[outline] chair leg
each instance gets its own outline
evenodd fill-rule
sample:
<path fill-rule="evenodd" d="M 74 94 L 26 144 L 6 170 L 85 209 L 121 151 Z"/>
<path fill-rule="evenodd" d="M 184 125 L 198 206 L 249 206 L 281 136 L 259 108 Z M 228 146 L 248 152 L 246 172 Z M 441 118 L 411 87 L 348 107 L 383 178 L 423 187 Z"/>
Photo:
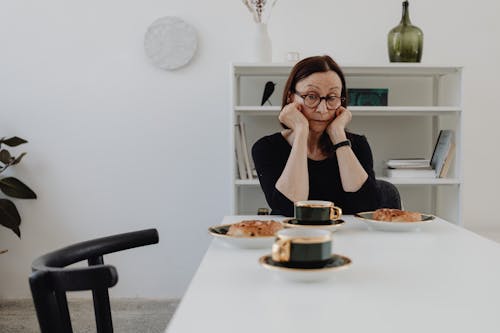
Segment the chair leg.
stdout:
<path fill-rule="evenodd" d="M 71 322 L 66 295 L 64 292 L 55 292 L 55 298 L 57 299 L 57 303 L 59 312 L 60 319 L 61 317 L 62 328 L 64 332 L 73 332 Z"/>
<path fill-rule="evenodd" d="M 31 291 L 40 329 L 42 333 L 50 333 L 54 332 L 67 333 L 72 333 L 71 323 L 67 324 L 62 323 L 62 318 L 60 315 L 60 308 L 58 303 L 58 299 L 50 287 L 50 279 L 49 272 L 36 271 L 30 276 L 29 280 Z"/>
<path fill-rule="evenodd" d="M 110 304 L 109 299 L 109 294 L 107 289 L 96 289 L 92 290 L 95 315 L 97 331 L 99 333 L 113 333 L 113 328 L 111 312 Z M 89 265 L 100 265 L 104 264 L 103 258 L 104 257 L 101 256 L 97 257 L 88 259 Z"/>
<path fill-rule="evenodd" d="M 113 328 L 111 312 L 109 300 L 109 295 L 107 289 L 100 290 L 93 290 L 92 292 L 93 294 L 94 308 L 96 320 L 97 332 L 100 333 L 113 333 Z"/>

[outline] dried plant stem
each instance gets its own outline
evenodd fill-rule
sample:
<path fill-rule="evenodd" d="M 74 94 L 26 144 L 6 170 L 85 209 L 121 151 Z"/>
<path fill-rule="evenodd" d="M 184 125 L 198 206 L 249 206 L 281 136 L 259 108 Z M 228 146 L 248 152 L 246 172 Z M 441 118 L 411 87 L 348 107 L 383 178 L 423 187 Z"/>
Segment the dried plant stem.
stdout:
<path fill-rule="evenodd" d="M 256 23 L 263 23 L 265 18 L 265 13 L 266 5 L 268 4 L 268 0 L 242 0 L 242 1 L 252 14 L 253 18 Z M 275 4 L 277 0 L 273 0 L 271 4 L 271 9 Z"/>

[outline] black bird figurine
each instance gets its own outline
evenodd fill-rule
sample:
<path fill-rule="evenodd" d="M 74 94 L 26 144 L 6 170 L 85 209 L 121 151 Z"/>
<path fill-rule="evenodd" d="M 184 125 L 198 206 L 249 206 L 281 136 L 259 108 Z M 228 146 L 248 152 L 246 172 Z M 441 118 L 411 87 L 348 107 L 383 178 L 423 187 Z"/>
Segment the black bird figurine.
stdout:
<path fill-rule="evenodd" d="M 267 81 L 265 85 L 261 103 L 261 106 L 265 104 L 266 100 L 270 105 L 272 105 L 270 101 L 269 100 L 270 97 L 274 91 L 276 83 L 275 85 L 275 83 L 271 81 Z"/>

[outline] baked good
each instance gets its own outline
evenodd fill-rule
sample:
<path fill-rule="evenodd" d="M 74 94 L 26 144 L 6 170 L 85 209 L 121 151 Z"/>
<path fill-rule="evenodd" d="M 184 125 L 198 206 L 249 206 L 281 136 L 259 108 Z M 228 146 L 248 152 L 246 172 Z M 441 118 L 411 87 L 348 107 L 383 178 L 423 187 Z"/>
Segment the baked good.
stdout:
<path fill-rule="evenodd" d="M 396 222 L 417 222 L 422 220 L 421 214 L 416 212 L 411 212 L 397 209 L 381 208 L 374 211 L 372 218 L 379 221 Z"/>
<path fill-rule="evenodd" d="M 264 221 L 262 220 L 246 220 L 231 225 L 226 235 L 238 237 L 247 237 L 270 236 L 274 236 L 275 233 L 283 228 L 282 224 L 280 222 L 269 220 Z"/>

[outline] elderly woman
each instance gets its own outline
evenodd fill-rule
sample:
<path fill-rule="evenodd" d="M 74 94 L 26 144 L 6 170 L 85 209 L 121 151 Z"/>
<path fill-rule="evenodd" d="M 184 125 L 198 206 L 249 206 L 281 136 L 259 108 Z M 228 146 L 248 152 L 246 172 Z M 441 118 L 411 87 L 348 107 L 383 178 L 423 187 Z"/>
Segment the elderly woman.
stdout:
<path fill-rule="evenodd" d="M 346 107 L 347 90 L 344 76 L 340 68 L 330 56 L 317 56 L 304 59 L 294 66 L 285 85 L 282 101 L 282 109 L 278 118 L 285 130 L 259 139 L 252 148 L 252 154 L 260 183 L 273 214 L 293 216 L 293 203 L 302 200 L 327 200 L 342 208 L 345 214 L 377 209 L 379 205 L 371 149 L 365 137 L 346 131 L 346 127 L 351 120 L 352 114 Z"/>

